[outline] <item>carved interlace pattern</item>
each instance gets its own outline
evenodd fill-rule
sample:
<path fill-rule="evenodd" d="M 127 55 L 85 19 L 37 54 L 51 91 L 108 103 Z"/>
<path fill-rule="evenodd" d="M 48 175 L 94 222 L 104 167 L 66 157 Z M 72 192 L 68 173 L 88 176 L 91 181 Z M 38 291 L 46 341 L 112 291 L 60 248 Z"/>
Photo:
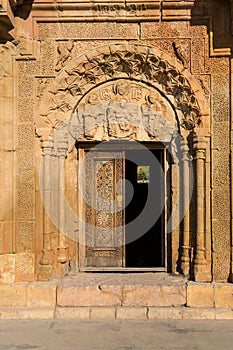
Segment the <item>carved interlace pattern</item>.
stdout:
<path fill-rule="evenodd" d="M 86 188 L 86 222 L 92 226 L 86 226 L 86 242 L 89 247 L 86 252 L 89 256 L 97 255 L 98 248 L 106 248 L 105 255 L 109 254 L 108 249 L 114 249 L 114 257 L 121 257 L 123 234 L 122 228 L 123 220 L 121 207 L 122 203 L 117 204 L 116 195 L 122 195 L 122 189 L 120 183 L 123 175 L 123 167 L 122 154 L 117 152 L 102 153 L 102 157 L 106 159 L 96 158 L 95 154 L 87 156 L 86 163 L 86 172 L 90 175 L 87 177 Z M 118 185 L 116 190 L 117 183 Z"/>
<path fill-rule="evenodd" d="M 65 80 L 65 84 L 55 93 L 53 106 L 50 106 L 49 111 L 48 120 L 54 119 L 56 113 L 56 118 L 58 118 L 59 113 L 63 113 L 73 109 L 69 102 L 74 96 L 82 98 L 83 94 L 100 82 L 107 81 L 121 77 L 126 77 L 142 81 L 146 81 L 160 85 L 166 95 L 173 96 L 176 107 L 183 112 L 183 119 L 179 122 L 183 128 L 190 130 L 201 123 L 201 115 L 199 106 L 195 95 L 186 77 L 175 67 L 163 59 L 157 56 L 152 52 L 137 52 L 122 50 L 120 48 L 114 52 L 102 53 L 94 57 L 88 58 L 77 66 L 69 71 L 69 75 Z"/>
<path fill-rule="evenodd" d="M 96 211 L 96 220 L 95 224 L 96 228 L 95 246 L 100 247 L 102 246 L 107 247 L 113 245 L 112 228 L 114 225 L 113 219 L 114 213 L 113 203 L 114 183 L 113 185 L 114 178 L 114 174 L 113 161 L 97 161 L 96 164 L 96 208 L 99 208 Z M 98 230 L 98 227 L 108 229 L 104 233 L 103 230 Z"/>

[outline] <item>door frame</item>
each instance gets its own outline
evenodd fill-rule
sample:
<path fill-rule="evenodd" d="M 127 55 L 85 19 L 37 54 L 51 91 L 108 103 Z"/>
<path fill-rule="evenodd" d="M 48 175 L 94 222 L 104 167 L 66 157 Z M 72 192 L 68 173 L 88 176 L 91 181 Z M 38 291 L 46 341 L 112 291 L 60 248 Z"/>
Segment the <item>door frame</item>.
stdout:
<path fill-rule="evenodd" d="M 128 149 L 126 150 L 133 149 L 131 150 L 140 149 L 140 144 L 142 145 L 142 149 L 146 146 L 149 150 L 156 149 L 163 151 L 163 168 L 164 172 L 163 187 L 164 205 L 164 209 L 161 215 L 162 216 L 161 225 L 162 253 L 162 259 L 164 262 L 164 266 L 158 267 L 89 267 L 85 266 L 85 239 L 86 235 L 85 228 L 85 202 L 81 194 L 81 192 L 78 187 L 78 215 L 80 219 L 79 235 L 78 262 L 78 270 L 82 272 L 131 272 L 167 272 L 167 259 L 168 261 L 167 252 L 167 224 L 165 219 L 167 216 L 167 173 L 169 165 L 167 158 L 167 145 L 160 142 L 133 142 L 130 145 L 130 141 L 118 140 L 108 141 L 108 146 L 107 151 L 114 151 Z M 102 144 L 99 142 L 82 142 L 77 144 L 78 158 L 78 175 L 79 181 L 85 188 L 86 184 L 84 171 L 81 168 L 80 164 L 84 165 L 85 157 L 85 153 L 94 147 L 98 150 L 98 144 Z M 125 245 L 125 231 L 124 233 L 124 247 Z M 125 222 L 125 216 L 123 213 L 123 219 Z"/>

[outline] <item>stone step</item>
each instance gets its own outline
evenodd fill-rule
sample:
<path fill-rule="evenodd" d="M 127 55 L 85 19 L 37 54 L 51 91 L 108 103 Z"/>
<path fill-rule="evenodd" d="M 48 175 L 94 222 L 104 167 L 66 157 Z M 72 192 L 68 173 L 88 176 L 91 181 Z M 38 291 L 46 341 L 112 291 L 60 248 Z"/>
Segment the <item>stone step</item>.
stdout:
<path fill-rule="evenodd" d="M 79 273 L 73 276 L 67 276 L 63 279 L 44 282 L 29 282 L 0 285 L 0 319 L 47 319 L 57 318 L 66 319 L 72 318 L 83 319 L 181 319 L 233 319 L 233 285 L 228 283 L 200 283 L 192 282 L 181 276 L 170 276 L 165 273 Z"/>
<path fill-rule="evenodd" d="M 16 319 L 20 320 L 33 319 L 47 319 L 51 320 L 58 319 L 62 319 L 67 320 L 72 319 L 89 320 L 87 319 L 98 320 L 110 319 L 127 320 L 133 319 L 138 320 L 178 320 L 182 319 L 186 320 L 197 319 L 220 320 L 233 319 L 233 310 L 231 309 L 206 308 L 178 307 L 64 307 L 55 306 L 51 307 L 8 307 L 0 308 L 0 320 L 11 320 Z"/>
<path fill-rule="evenodd" d="M 62 280 L 58 287 L 57 294 L 57 305 L 60 306 L 110 306 L 114 307 L 119 306 L 135 307 L 158 306 L 181 306 L 186 304 L 186 288 L 187 280 L 182 277 L 174 277 L 164 273 L 120 273 L 122 274 L 106 273 L 97 274 L 89 273 L 81 273 L 72 277 L 67 277 Z"/>

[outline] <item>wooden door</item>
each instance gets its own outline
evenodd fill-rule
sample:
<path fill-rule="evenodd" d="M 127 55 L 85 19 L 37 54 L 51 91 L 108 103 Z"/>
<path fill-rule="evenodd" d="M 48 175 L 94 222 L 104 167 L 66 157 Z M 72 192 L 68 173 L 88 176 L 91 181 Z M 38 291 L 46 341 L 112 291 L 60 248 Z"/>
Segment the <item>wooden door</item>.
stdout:
<path fill-rule="evenodd" d="M 123 267 L 125 263 L 124 244 L 124 213 L 123 208 L 124 192 L 122 179 L 124 178 L 124 152 L 120 151 L 105 151 L 92 149 L 84 152 L 85 160 L 84 159 L 85 169 L 85 193 L 84 230 L 85 238 L 83 266 L 84 269 L 107 268 L 114 268 Z"/>

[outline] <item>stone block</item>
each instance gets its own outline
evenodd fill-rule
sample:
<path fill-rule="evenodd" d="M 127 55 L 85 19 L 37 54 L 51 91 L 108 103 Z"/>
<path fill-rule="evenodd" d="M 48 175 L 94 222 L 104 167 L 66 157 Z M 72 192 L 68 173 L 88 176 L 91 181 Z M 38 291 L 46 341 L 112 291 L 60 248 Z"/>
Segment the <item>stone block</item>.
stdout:
<path fill-rule="evenodd" d="M 212 173 L 213 183 L 217 186 L 225 186 L 229 185 L 229 153 L 227 152 L 223 152 L 219 149 L 215 150 L 212 150 Z"/>
<path fill-rule="evenodd" d="M 223 76 L 227 77 L 229 74 L 230 64 L 229 66 L 229 61 L 228 57 L 224 57 L 220 58 L 221 57 L 216 58 L 210 57 L 212 58 L 206 59 L 206 70 L 207 74 L 208 72 L 212 73 L 216 75 Z"/>
<path fill-rule="evenodd" d="M 147 308 L 145 307 L 118 307 L 116 311 L 116 318 L 119 319 L 147 319 Z"/>
<path fill-rule="evenodd" d="M 1 190 L 0 193 L 0 209 L 1 207 L 0 216 L 0 220 L 5 221 L 5 220 L 9 221 L 12 220 L 13 210 L 12 200 L 13 196 L 12 191 L 8 189 L 9 190 Z"/>
<path fill-rule="evenodd" d="M 57 307 L 55 311 L 55 318 L 60 319 L 89 319 L 90 317 L 90 308 L 88 307 Z"/>
<path fill-rule="evenodd" d="M 225 220 L 218 221 L 220 222 L 214 222 L 213 220 L 213 237 L 214 241 L 213 244 L 214 250 L 212 254 L 213 260 L 213 280 L 216 282 L 227 282 L 229 276 L 230 256 L 230 239 L 229 241 L 230 236 L 230 232 L 226 232 L 222 229 L 218 231 L 217 232 L 216 227 L 224 227 L 223 225 L 225 224 Z M 225 250 L 224 248 L 225 245 Z"/>
<path fill-rule="evenodd" d="M 149 287 L 151 286 L 144 287 L 132 286 L 133 287 L 127 286 L 123 288 L 123 301 L 122 305 L 125 306 L 153 306 L 157 304 L 160 297 L 160 287 L 158 286 Z"/>
<path fill-rule="evenodd" d="M 221 320 L 225 320 L 230 319 L 228 320 L 233 320 L 233 310 L 231 309 L 216 309 L 216 319 Z"/>
<path fill-rule="evenodd" d="M 220 151 L 221 153 L 225 152 L 229 154 L 229 142 L 230 142 L 228 133 L 227 135 L 226 132 L 226 131 L 230 126 L 229 121 L 222 121 L 212 120 L 212 125 L 213 129 L 212 136 L 212 148 L 213 148 Z M 218 105 L 216 105 L 216 108 L 222 108 Z"/>
<path fill-rule="evenodd" d="M 5 255 L 0 255 L 0 284 L 5 284 L 14 283 L 15 281 L 15 255 L 13 254 L 3 254 Z"/>
<path fill-rule="evenodd" d="M 2 135 L 0 135 L 1 142 L 0 149 L 1 147 L 9 151 L 1 152 L 0 151 L 1 162 L 0 183 L 0 190 L 3 191 L 7 189 L 11 190 L 13 186 L 13 156 L 12 145 L 10 144 L 9 137 L 5 140 L 2 138 L 6 136 L 6 134 Z M 2 128 L 5 133 L 5 124 Z M 4 191 L 3 194 L 4 196 Z"/>
<path fill-rule="evenodd" d="M 135 286 L 130 287 L 128 286 L 123 288 L 123 306 L 178 306 L 186 304 L 186 293 L 185 286 L 166 285 L 162 286 L 158 285 L 156 286 L 139 287 L 135 288 Z"/>
<path fill-rule="evenodd" d="M 76 288 L 71 286 L 67 286 L 66 288 L 62 287 L 58 287 L 57 296 L 57 304 L 60 306 L 114 306 L 121 305 L 121 300 L 122 290 L 120 286 L 101 286 L 101 288 L 95 287 L 82 287 Z"/>
<path fill-rule="evenodd" d="M 172 23 L 164 22 L 154 23 L 148 22 L 145 22 L 141 23 L 141 35 L 142 39 L 146 39 L 163 38 L 172 38 L 177 37 L 177 38 L 181 37 L 183 38 L 187 36 L 189 32 L 189 26 L 188 22 L 170 22 Z"/>
<path fill-rule="evenodd" d="M 178 286 L 172 285 L 169 285 L 165 286 L 161 286 L 161 297 L 160 301 L 159 306 L 180 306 L 185 305 L 186 301 L 186 286 L 182 285 Z"/>
<path fill-rule="evenodd" d="M 91 309 L 91 313 L 90 317 L 93 319 L 115 319 L 116 315 L 116 309 L 113 307 L 92 307 Z"/>
<path fill-rule="evenodd" d="M 29 281 L 34 281 L 35 269 L 35 254 L 31 253 L 17 253 L 15 256 L 15 281 L 18 282 L 22 281 L 26 281 L 31 282 Z"/>
<path fill-rule="evenodd" d="M 34 242 L 33 241 L 34 230 L 35 226 L 35 222 L 31 221 L 20 221 L 17 223 L 16 248 L 17 253 L 29 253 L 34 250 L 33 249 Z"/>
<path fill-rule="evenodd" d="M 194 308 L 186 307 L 182 309 L 182 318 L 185 319 L 215 319 L 215 309 L 213 308 Z"/>
<path fill-rule="evenodd" d="M 13 233 L 13 221 L 0 221 L 0 254 L 7 254 L 12 253 L 13 237 L 12 239 Z"/>
<path fill-rule="evenodd" d="M 28 306 L 41 307 L 54 306 L 55 308 L 56 302 L 56 283 L 53 283 L 36 282 L 29 284 L 27 287 L 27 304 Z"/>
<path fill-rule="evenodd" d="M 225 284 L 223 285 L 219 284 L 215 284 L 214 288 L 215 298 L 215 307 L 224 309 L 225 308 L 233 308 L 233 285 L 231 284 Z"/>
<path fill-rule="evenodd" d="M 1 79 L 0 86 L 0 96 L 6 98 L 11 98 L 12 96 L 12 78 L 8 76 L 9 77 L 5 76 L 3 76 L 5 77 Z"/>
<path fill-rule="evenodd" d="M 27 284 L 25 283 L 19 283 L 11 285 L 9 284 L 4 285 L 0 285 L 0 307 L 9 307 L 26 306 L 27 292 Z"/>
<path fill-rule="evenodd" d="M 192 283 L 188 283 L 187 290 L 187 306 L 190 307 L 214 307 L 214 291 L 213 284 L 208 284 L 204 283 L 202 284 L 194 283 L 190 282 Z"/>
<path fill-rule="evenodd" d="M 157 319 L 162 320 L 162 319 L 166 320 L 173 319 L 182 319 L 182 308 L 180 307 L 149 307 L 148 316 L 149 319 Z"/>
<path fill-rule="evenodd" d="M 189 19 L 191 17 L 191 13 L 190 9 L 179 9 L 179 10 L 178 14 L 177 13 L 173 13 L 175 12 L 174 9 L 167 9 L 165 8 L 162 12 L 162 17 L 164 21 L 170 20 L 174 19 L 173 20 L 177 18 L 177 16 L 179 13 L 179 17 L 183 19 Z M 166 5 L 166 2 L 165 3 Z"/>
<path fill-rule="evenodd" d="M 5 307 L 7 308 L 0 308 L 0 319 L 3 320 L 22 320 L 31 319 L 33 320 L 38 319 L 53 319 L 54 315 L 54 308 L 49 308 L 20 307 L 9 308 Z"/>
<path fill-rule="evenodd" d="M 56 39 L 117 39 L 137 39 L 138 34 L 137 23 L 119 23 L 115 22 L 109 23 L 104 22 L 92 23 L 85 23 L 41 23 L 38 25 L 39 31 L 39 39 L 47 39 L 51 38 Z"/>

